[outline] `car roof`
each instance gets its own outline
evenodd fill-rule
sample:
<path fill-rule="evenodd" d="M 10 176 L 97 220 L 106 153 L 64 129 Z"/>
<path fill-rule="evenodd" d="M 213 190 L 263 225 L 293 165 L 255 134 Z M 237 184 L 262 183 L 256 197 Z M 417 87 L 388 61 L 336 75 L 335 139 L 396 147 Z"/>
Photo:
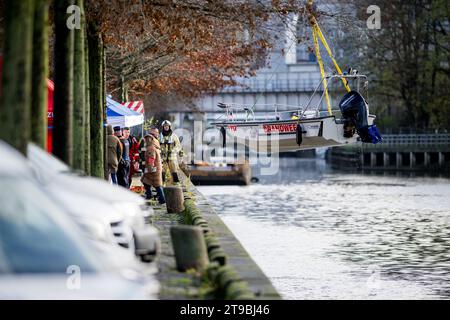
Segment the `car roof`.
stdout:
<path fill-rule="evenodd" d="M 51 172 L 54 173 L 69 172 L 71 169 L 63 162 L 45 150 L 34 144 L 35 143 L 28 143 L 27 154 L 28 157 L 31 162 L 40 169 L 44 169 L 47 173 Z"/>
<path fill-rule="evenodd" d="M 71 189 L 84 190 L 84 193 L 93 194 L 97 197 L 103 200 L 113 201 L 118 200 L 133 202 L 144 204 L 145 202 L 143 198 L 130 191 L 118 186 L 112 185 L 103 179 L 87 176 L 67 175 L 57 175 L 71 172 L 71 168 L 51 154 L 32 143 L 28 143 L 28 158 L 31 164 L 31 167 L 38 171 L 45 172 L 46 175 L 54 177 L 57 176 L 63 181 L 67 182 L 67 188 Z"/>

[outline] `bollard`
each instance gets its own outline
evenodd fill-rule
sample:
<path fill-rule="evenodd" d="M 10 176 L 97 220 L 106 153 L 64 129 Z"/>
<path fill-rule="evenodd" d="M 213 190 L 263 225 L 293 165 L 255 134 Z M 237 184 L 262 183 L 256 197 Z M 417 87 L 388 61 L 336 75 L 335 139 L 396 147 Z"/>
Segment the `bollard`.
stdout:
<path fill-rule="evenodd" d="M 184 272 L 189 269 L 203 270 L 208 264 L 209 260 L 202 229 L 195 226 L 188 226 L 185 225 L 181 226 L 175 226 L 171 227 L 170 232 L 178 271 Z"/>
<path fill-rule="evenodd" d="M 177 186 L 168 186 L 164 188 L 164 193 L 166 202 L 167 212 L 170 213 L 180 213 L 184 211 L 184 200 L 183 193 L 181 187 Z"/>

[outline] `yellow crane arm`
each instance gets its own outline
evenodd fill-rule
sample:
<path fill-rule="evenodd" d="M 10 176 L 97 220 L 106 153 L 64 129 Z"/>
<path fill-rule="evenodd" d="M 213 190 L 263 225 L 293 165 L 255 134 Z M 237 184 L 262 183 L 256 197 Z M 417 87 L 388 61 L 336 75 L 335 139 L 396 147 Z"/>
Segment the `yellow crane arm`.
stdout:
<path fill-rule="evenodd" d="M 314 16 L 312 18 L 314 21 L 314 26 L 318 36 L 328 53 L 338 73 L 338 74 L 342 76 L 343 74 L 337 62 L 334 57 L 330 48 Z M 351 90 L 346 79 L 342 78 L 341 79 L 347 91 L 350 92 Z"/>
<path fill-rule="evenodd" d="M 319 46 L 316 25 L 312 25 L 312 32 L 314 44 L 315 52 L 321 75 L 322 81 L 322 85 L 324 90 L 324 94 L 326 99 L 327 107 L 329 115 L 332 115 L 332 111 L 331 104 L 328 93 L 326 76 L 320 52 L 320 48 Z"/>
<path fill-rule="evenodd" d="M 309 16 L 309 20 L 312 30 L 315 52 L 319 67 L 322 79 L 322 83 L 326 100 L 328 111 L 331 116 L 332 113 L 331 105 L 328 92 L 327 85 L 326 77 L 324 69 L 323 62 L 320 52 L 320 48 L 319 44 L 318 39 L 319 38 L 325 48 L 333 63 L 339 75 L 343 76 L 342 71 L 337 63 L 327 42 L 320 28 L 316 19 L 313 14 L 313 0 L 308 0 L 307 4 L 307 8 L 310 12 Z M 340 77 L 347 91 L 350 92 L 351 90 L 348 84 L 347 80 L 342 77 Z"/>

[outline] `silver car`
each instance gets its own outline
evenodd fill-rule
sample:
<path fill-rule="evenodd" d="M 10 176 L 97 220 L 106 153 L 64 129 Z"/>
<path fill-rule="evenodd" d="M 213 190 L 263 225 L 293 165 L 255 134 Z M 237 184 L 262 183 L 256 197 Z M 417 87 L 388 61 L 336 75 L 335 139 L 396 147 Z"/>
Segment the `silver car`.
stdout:
<path fill-rule="evenodd" d="M 109 245 L 104 248 L 86 239 L 80 228 L 64 213 L 62 208 L 45 193 L 40 188 L 30 176 L 28 162 L 19 153 L 0 141 L 0 204 L 0 276 L 0 299 L 155 299 L 159 290 L 158 281 L 139 272 L 130 259 L 127 266 L 114 260 L 109 250 L 116 247 Z"/>
<path fill-rule="evenodd" d="M 120 187 L 111 185 L 104 180 L 85 176 L 81 176 L 55 157 L 33 144 L 28 145 L 28 158 L 36 176 L 41 185 L 58 201 L 63 203 L 67 210 L 84 229 L 91 233 L 92 238 L 99 235 L 91 231 L 101 231 L 97 226 L 88 226 L 91 221 L 97 225 L 103 224 L 105 230 L 101 233 L 103 238 L 107 238 L 112 234 L 116 243 L 135 252 L 144 262 L 151 262 L 160 250 L 160 242 L 159 233 L 157 229 L 145 223 L 145 216 L 151 214 L 152 209 L 146 205 L 142 197 Z"/>

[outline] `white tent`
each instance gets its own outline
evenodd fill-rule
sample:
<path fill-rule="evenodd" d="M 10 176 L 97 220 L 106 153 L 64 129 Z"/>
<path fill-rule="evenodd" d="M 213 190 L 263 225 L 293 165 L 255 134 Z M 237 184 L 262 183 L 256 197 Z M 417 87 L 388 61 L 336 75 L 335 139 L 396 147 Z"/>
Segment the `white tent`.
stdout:
<path fill-rule="evenodd" d="M 143 114 L 134 111 L 108 97 L 106 98 L 107 106 L 107 124 L 114 126 L 131 127 L 143 124 L 144 120 Z"/>

